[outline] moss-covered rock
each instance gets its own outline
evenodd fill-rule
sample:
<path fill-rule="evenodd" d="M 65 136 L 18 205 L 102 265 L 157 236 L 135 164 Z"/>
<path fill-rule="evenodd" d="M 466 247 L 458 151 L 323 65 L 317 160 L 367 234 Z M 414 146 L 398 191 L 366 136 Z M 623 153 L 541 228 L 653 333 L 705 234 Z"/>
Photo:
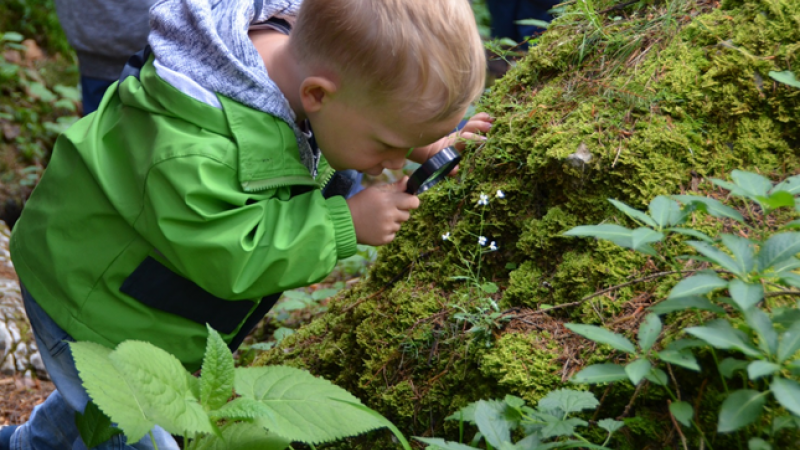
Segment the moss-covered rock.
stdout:
<path fill-rule="evenodd" d="M 769 71 L 800 70 L 800 2 L 784 0 L 727 1 L 719 8 L 703 0 L 642 1 L 616 10 L 611 0 L 600 0 L 594 13 L 570 9 L 552 25 L 520 63 L 491 89 L 480 105 L 497 119 L 485 144 L 467 151 L 459 178 L 425 193 L 422 205 L 392 244 L 381 249 L 377 263 L 363 283 L 332 303 L 329 313 L 301 330 L 256 362 L 260 364 L 284 363 L 304 367 L 343 386 L 398 424 L 407 435 L 453 437 L 454 425 L 442 419 L 470 401 L 513 394 L 533 402 L 560 385 L 586 363 L 625 358 L 570 333 L 562 325 L 566 322 L 601 323 L 613 330 L 631 335 L 644 315 L 643 309 L 666 294 L 678 276 L 630 282 L 666 268 L 657 260 L 601 242 L 567 238 L 560 235 L 575 225 L 609 222 L 630 223 L 606 201 L 611 197 L 641 209 L 659 194 L 710 192 L 707 176 L 724 177 L 732 168 L 747 169 L 778 178 L 800 170 L 800 90 L 772 80 Z M 625 432 L 615 441 L 616 448 L 664 448 L 680 442 L 668 426 L 665 394 L 654 386 L 634 396 L 633 387 L 618 386 L 606 392 L 599 417 L 627 415 Z M 717 378 L 677 376 L 684 394 L 693 397 L 710 431 L 720 399 Z M 380 436 L 347 444 L 351 448 L 395 448 Z M 678 241 L 662 245 L 661 251 L 672 255 L 686 248 Z M 535 312 L 543 304 L 564 306 L 550 315 Z M 490 253 L 477 242 L 480 235 L 500 248 Z M 478 205 L 481 193 L 490 196 L 489 205 Z M 607 289 L 587 302 L 580 299 Z"/>

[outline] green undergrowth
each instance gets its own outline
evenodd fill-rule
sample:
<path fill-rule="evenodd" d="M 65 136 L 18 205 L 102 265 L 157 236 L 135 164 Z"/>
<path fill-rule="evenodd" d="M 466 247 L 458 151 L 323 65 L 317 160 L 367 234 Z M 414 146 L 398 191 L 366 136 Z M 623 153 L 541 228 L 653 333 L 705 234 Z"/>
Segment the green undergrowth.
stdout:
<path fill-rule="evenodd" d="M 602 360 L 625 358 L 603 346 L 592 345 L 563 329 L 563 322 L 601 324 L 616 332 L 632 335 L 643 315 L 640 309 L 664 297 L 679 279 L 678 275 L 635 281 L 666 269 L 651 257 L 630 252 L 606 242 L 569 239 L 560 234 L 577 225 L 604 223 L 632 224 L 606 200 L 616 199 L 641 210 L 657 195 L 681 194 L 720 195 L 706 177 L 723 177 L 734 168 L 755 171 L 776 180 L 800 171 L 800 90 L 771 78 L 771 73 L 791 71 L 800 75 L 800 3 L 786 0 L 727 1 L 717 10 L 710 3 L 686 0 L 644 1 L 608 11 L 616 2 L 600 0 L 591 11 L 570 5 L 518 64 L 486 94 L 479 107 L 497 118 L 486 142 L 467 151 L 458 177 L 424 194 L 422 204 L 393 243 L 381 249 L 376 264 L 362 283 L 330 304 L 330 311 L 257 359 L 256 364 L 282 363 L 307 368 L 341 385 L 396 423 L 407 435 L 454 438 L 458 430 L 443 418 L 471 401 L 513 394 L 533 403 L 563 383 L 581 367 Z M 617 387 L 606 394 L 600 417 L 625 416 L 627 427 L 613 438 L 616 449 L 637 449 L 680 445 L 679 436 L 669 427 L 663 392 L 649 387 L 633 397 L 632 388 Z M 719 402 L 719 385 L 696 377 L 680 384 L 698 399 L 699 422 L 705 427 L 703 408 Z M 687 252 L 682 239 L 664 242 L 661 252 L 670 256 Z M 347 448 L 396 448 L 387 437 L 386 441 L 351 442 Z M 691 317 L 679 317 L 666 324 L 668 334 L 692 323 Z M 497 251 L 474 251 L 479 235 L 496 243 Z M 565 306 L 549 314 L 527 314 L 544 306 Z M 716 448 L 723 448 L 731 438 L 720 435 Z M 610 291 L 579 303 L 584 297 L 611 287 Z M 489 197 L 488 205 L 478 205 L 482 193 Z M 702 217 L 692 226 L 705 227 Z"/>

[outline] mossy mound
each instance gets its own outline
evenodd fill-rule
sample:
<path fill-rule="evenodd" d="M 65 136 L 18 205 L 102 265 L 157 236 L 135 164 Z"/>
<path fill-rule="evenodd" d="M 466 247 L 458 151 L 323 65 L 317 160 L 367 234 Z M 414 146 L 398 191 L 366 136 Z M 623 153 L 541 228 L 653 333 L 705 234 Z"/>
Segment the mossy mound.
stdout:
<path fill-rule="evenodd" d="M 584 297 L 664 269 L 651 259 L 603 242 L 565 238 L 560 234 L 574 226 L 611 221 L 629 224 L 607 201 L 610 197 L 642 209 L 655 195 L 712 191 L 706 176 L 724 177 L 735 167 L 779 178 L 800 171 L 800 90 L 772 80 L 770 71 L 800 71 L 800 2 L 786 0 L 726 1 L 721 5 L 703 0 L 642 1 L 617 8 L 611 0 L 601 0 L 593 12 L 570 5 L 519 64 L 493 87 L 480 106 L 497 118 L 487 143 L 466 152 L 459 178 L 425 193 L 423 204 L 392 244 L 382 249 L 368 279 L 331 304 L 329 312 L 259 359 L 257 364 L 288 364 L 306 368 L 348 389 L 395 422 L 408 435 L 453 437 L 457 425 L 442 419 L 467 402 L 513 394 L 533 402 L 564 383 L 584 364 L 623 357 L 566 331 L 564 322 L 602 323 L 616 332 L 634 333 L 646 307 L 666 294 L 677 278 L 661 278 L 616 288 L 581 303 Z M 627 427 L 614 444 L 615 448 L 665 448 L 681 441 L 669 424 L 664 393 L 653 387 L 633 398 L 632 387 L 617 386 L 607 391 L 597 418 L 626 416 Z M 677 375 L 684 396 L 696 399 L 696 409 L 711 422 L 722 398 L 713 378 Z M 348 442 L 347 448 L 395 448 L 390 442 L 371 435 L 368 442 Z M 674 254 L 686 248 L 679 242 L 666 242 L 660 251 Z M 542 304 L 565 306 L 548 315 L 537 311 Z M 725 448 L 725 436 L 718 436 L 714 447 Z M 482 194 L 488 195 L 488 205 L 478 204 Z M 686 324 L 673 319 L 672 331 Z M 477 242 L 480 236 L 487 237 L 485 248 Z M 486 253 L 492 243 L 500 249 Z"/>

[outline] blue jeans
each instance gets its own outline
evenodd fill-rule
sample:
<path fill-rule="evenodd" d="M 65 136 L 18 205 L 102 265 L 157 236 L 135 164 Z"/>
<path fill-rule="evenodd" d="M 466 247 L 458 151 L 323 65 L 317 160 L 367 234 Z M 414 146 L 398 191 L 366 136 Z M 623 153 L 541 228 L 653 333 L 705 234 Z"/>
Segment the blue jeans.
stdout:
<path fill-rule="evenodd" d="M 87 449 L 80 436 L 75 423 L 75 411 L 83 412 L 90 399 L 82 385 L 67 342 L 75 340 L 60 328 L 36 302 L 23 286 L 21 287 L 25 306 L 38 348 L 48 373 L 57 389 L 41 404 L 35 407 L 29 421 L 16 429 L 11 438 L 11 450 L 62 450 L 66 449 L 79 450 Z M 94 448 L 102 450 L 143 449 L 153 450 L 149 434 L 137 443 L 128 446 L 124 435 L 116 435 L 112 439 Z M 156 427 L 152 431 L 159 450 L 178 450 L 179 448 L 172 436 L 160 427 Z"/>

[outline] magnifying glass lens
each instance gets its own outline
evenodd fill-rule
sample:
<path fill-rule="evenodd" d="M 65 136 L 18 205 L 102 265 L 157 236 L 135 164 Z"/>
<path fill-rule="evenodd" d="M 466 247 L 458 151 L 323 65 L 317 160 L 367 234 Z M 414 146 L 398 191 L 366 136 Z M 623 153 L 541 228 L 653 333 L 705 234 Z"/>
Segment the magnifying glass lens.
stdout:
<path fill-rule="evenodd" d="M 457 150 L 451 146 L 442 150 L 430 158 L 415 171 L 408 180 L 406 193 L 418 195 L 424 192 L 447 176 L 458 164 L 461 160 L 461 156 Z"/>

